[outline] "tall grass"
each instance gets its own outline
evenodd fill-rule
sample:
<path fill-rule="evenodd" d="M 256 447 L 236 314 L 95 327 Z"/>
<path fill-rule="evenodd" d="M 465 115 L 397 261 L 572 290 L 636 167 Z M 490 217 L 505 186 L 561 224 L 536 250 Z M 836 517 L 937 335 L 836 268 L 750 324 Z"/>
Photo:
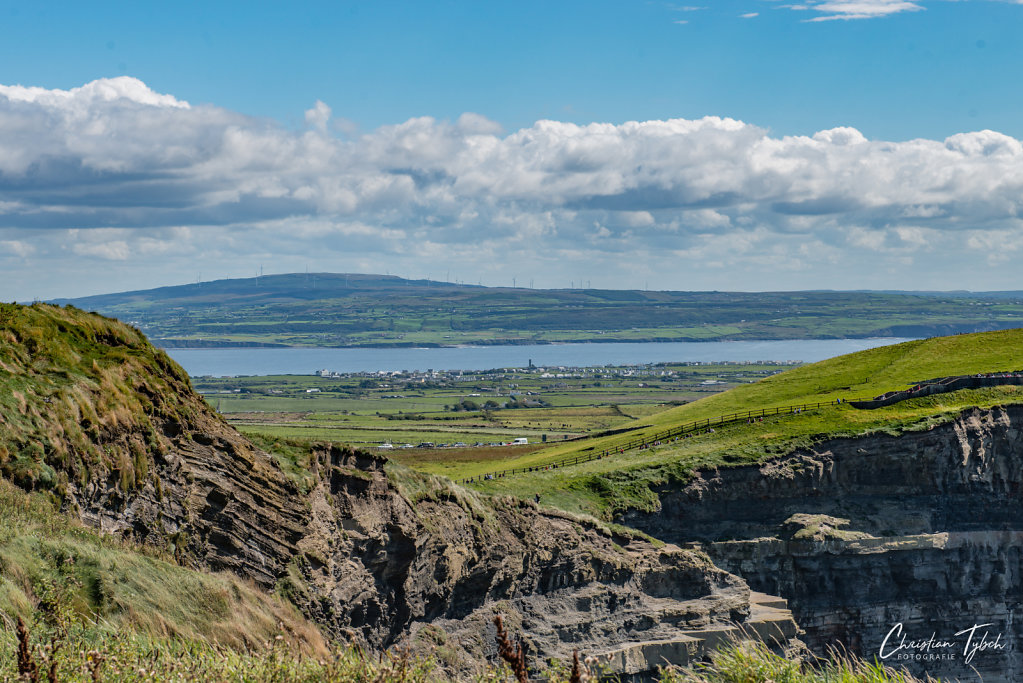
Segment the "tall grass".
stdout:
<path fill-rule="evenodd" d="M 47 493 L 27 493 L 0 479 L 0 624 L 9 630 L 19 617 L 34 625 L 53 623 L 101 623 L 113 631 L 133 632 L 142 637 L 164 638 L 175 637 L 219 647 L 246 649 L 285 632 L 289 649 L 315 654 L 328 650 L 318 628 L 302 617 L 294 606 L 275 596 L 264 593 L 249 582 L 230 573 L 207 574 L 175 565 L 168 551 L 134 545 L 126 541 L 88 529 L 59 513 Z"/>
<path fill-rule="evenodd" d="M 132 632 L 119 632 L 104 624 L 51 621 L 33 627 L 0 632 L 0 682 L 47 681 L 124 683 L 142 681 L 180 681 L 184 682 L 235 681 L 246 683 L 431 683 L 445 681 L 474 681 L 478 683 L 523 683 L 529 679 L 550 683 L 586 683 L 618 680 L 597 658 L 575 655 L 570 662 L 551 661 L 541 673 L 527 671 L 529 662 L 508 636 L 499 630 L 498 644 L 499 656 L 473 673 L 458 674 L 442 669 L 431 655 L 414 655 L 407 649 L 375 654 L 354 646 L 341 646 L 315 656 L 304 655 L 289 648 L 282 634 L 242 651 L 181 639 L 157 638 Z M 684 668 L 668 666 L 660 669 L 657 679 L 663 683 L 922 683 L 918 677 L 846 655 L 835 655 L 810 665 L 771 652 L 763 643 L 745 641 L 727 645 L 712 654 L 709 661 Z"/>
<path fill-rule="evenodd" d="M 835 652 L 828 658 L 809 664 L 805 664 L 782 656 L 770 650 L 764 643 L 757 641 L 745 641 L 724 647 L 711 655 L 711 661 L 686 668 L 668 667 L 661 670 L 660 680 L 664 683 L 922 683 L 920 679 L 902 670 L 893 669 L 876 662 L 868 662 L 849 655 Z M 937 683 L 935 678 L 928 677 L 924 680 Z"/>
<path fill-rule="evenodd" d="M 386 683 L 416 683 L 443 679 L 431 658 L 413 657 L 407 653 L 383 654 L 368 653 L 356 647 L 343 647 L 315 656 L 298 654 L 287 645 L 282 634 L 242 651 L 181 639 L 151 637 L 132 632 L 120 632 L 103 625 L 77 623 L 64 627 L 52 625 L 37 626 L 29 631 L 25 640 L 28 659 L 20 664 L 14 654 L 19 645 L 11 633 L 0 635 L 0 681 L 118 682 L 139 681 L 176 681 L 202 683 L 217 681 L 292 683 L 339 681 Z"/>

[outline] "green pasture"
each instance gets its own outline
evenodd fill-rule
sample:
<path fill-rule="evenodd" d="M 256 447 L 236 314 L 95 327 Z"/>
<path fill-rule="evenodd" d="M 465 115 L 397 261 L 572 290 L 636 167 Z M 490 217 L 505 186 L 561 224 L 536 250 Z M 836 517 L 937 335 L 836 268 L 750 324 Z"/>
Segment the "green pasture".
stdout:
<path fill-rule="evenodd" d="M 507 442 L 523 435 L 523 430 L 511 428 L 480 428 L 476 429 L 456 428 L 411 429 L 389 428 L 371 428 L 353 429 L 342 426 L 257 424 L 246 423 L 234 425 L 245 435 L 257 434 L 281 438 L 343 443 L 370 448 L 389 442 L 396 446 L 410 443 L 415 446 L 423 442 L 431 442 L 435 444 L 463 442 L 471 445 L 477 443 Z M 548 441 L 559 440 L 573 434 L 551 433 Z M 528 436 L 533 443 L 538 440 Z"/>
<path fill-rule="evenodd" d="M 714 432 L 666 443 L 647 449 L 633 449 L 581 464 L 506 476 L 470 484 L 475 488 L 488 493 L 513 495 L 527 498 L 539 492 L 545 503 L 566 510 L 608 519 L 625 508 L 654 509 L 658 502 L 650 487 L 676 482 L 685 482 L 696 469 L 753 463 L 786 454 L 829 438 L 858 436 L 870 433 L 898 434 L 903 431 L 922 430 L 958 416 L 963 410 L 972 407 L 985 408 L 1023 402 L 1021 387 L 1009 386 L 979 390 L 968 390 L 908 401 L 874 411 L 858 410 L 847 405 L 769 417 L 752 425 L 741 423 L 716 427 Z M 555 447 L 499 462 L 436 464 L 421 469 L 459 479 L 511 467 L 541 467 L 555 459 L 550 455 L 565 448 Z M 581 442 L 572 442 L 571 447 L 580 450 Z M 585 442 L 592 445 L 599 440 L 592 439 Z"/>
<path fill-rule="evenodd" d="M 566 509 L 603 515 L 626 505 L 653 505 L 649 485 L 681 478 L 698 467 L 755 462 L 830 438 L 876 432 L 896 433 L 906 429 L 922 429 L 952 417 L 971 406 L 990 407 L 1023 402 L 1023 392 L 1013 386 L 961 391 L 911 400 L 876 410 L 859 410 L 847 404 L 770 417 L 763 422 L 716 427 L 714 432 L 644 450 L 632 450 L 583 464 L 509 476 L 475 485 L 489 492 L 525 495 L 544 490 L 553 504 Z M 1023 329 L 938 338 L 873 349 L 812 364 L 648 417 L 637 422 L 642 428 L 624 434 L 573 441 L 502 462 L 501 468 L 538 467 L 575 455 L 617 450 L 630 440 L 644 438 L 677 425 L 735 412 L 844 398 L 867 398 L 937 377 L 1015 370 L 1023 366 Z M 454 478 L 475 477 L 495 469 L 492 463 L 479 463 L 434 470 Z"/>
<path fill-rule="evenodd" d="M 472 373 L 473 381 L 456 381 L 456 375 L 443 374 L 425 383 L 411 376 L 383 377 L 348 375 L 336 379 L 313 376 L 283 376 L 192 379 L 195 387 L 205 394 L 207 402 L 247 434 L 343 442 L 366 447 L 383 443 L 402 444 L 507 441 L 520 436 L 538 444 L 546 437 L 549 443 L 625 427 L 675 406 L 780 371 L 780 365 L 715 364 L 693 366 L 679 365 L 639 366 L 635 375 L 614 374 L 614 369 L 596 368 L 577 373 L 583 377 L 542 377 L 543 373 L 512 369 Z M 489 400 L 501 404 L 510 400 L 513 391 L 516 398 L 543 402 L 544 406 L 507 409 L 455 410 L 467 401 L 483 409 Z M 709 378 L 721 384 L 703 385 Z"/>

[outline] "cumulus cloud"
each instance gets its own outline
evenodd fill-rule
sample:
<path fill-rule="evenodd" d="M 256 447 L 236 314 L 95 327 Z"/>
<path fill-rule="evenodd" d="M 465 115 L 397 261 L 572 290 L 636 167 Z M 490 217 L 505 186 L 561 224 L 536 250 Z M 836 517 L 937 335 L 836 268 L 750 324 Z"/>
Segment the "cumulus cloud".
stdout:
<path fill-rule="evenodd" d="M 40 103 L 49 107 L 80 111 L 98 102 L 128 101 L 155 106 L 188 109 L 191 105 L 170 95 L 156 93 L 138 79 L 126 77 L 96 80 L 81 87 L 65 91 L 57 89 L 51 90 L 38 87 L 26 87 L 19 85 L 8 86 L 0 84 L 0 94 L 12 102 Z"/>
<path fill-rule="evenodd" d="M 795 271 L 833 259 L 840 248 L 910 259 L 955 236 L 970 250 L 989 243 L 984 235 L 1018 235 L 1023 229 L 1023 143 L 993 130 L 962 133 L 943 140 L 873 141 L 848 126 L 783 138 L 747 122 L 719 117 L 585 125 L 545 120 L 507 134 L 494 122 L 471 112 L 453 122 L 421 117 L 341 139 L 331 134 L 331 108 L 318 101 L 306 114 L 306 126 L 297 131 L 210 105 L 194 106 L 127 78 L 98 81 L 67 91 L 0 85 L 0 256 L 43 259 L 65 255 L 131 264 L 178 256 L 254 259 L 283 254 L 324 260 L 378 254 L 379 258 L 484 260 L 490 254 L 500 269 L 511 254 L 526 255 L 537 268 L 582 254 L 596 265 L 628 250 L 652 259 L 675 257 L 734 266 L 740 259 Z"/>
<path fill-rule="evenodd" d="M 837 20 L 869 19 L 887 16 L 904 12 L 913 12 L 925 9 L 921 4 L 907 0 L 809 0 L 802 3 L 782 6 L 795 10 L 812 10 L 823 14 L 807 20 L 813 22 Z"/>
<path fill-rule="evenodd" d="M 331 117 L 332 112 L 330 107 L 321 101 L 317 100 L 314 107 L 305 112 L 305 118 L 307 125 L 321 133 L 325 133 L 327 129 L 327 125 Z"/>

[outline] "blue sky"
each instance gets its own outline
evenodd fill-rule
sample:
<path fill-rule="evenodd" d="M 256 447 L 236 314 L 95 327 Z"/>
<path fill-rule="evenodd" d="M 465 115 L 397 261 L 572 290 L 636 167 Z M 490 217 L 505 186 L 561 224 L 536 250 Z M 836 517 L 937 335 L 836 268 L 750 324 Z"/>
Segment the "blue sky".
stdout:
<path fill-rule="evenodd" d="M 465 111 L 480 113 L 512 130 L 545 118 L 587 123 L 718 115 L 752 122 L 781 134 L 805 134 L 840 125 L 858 127 L 866 136 L 895 140 L 935 137 L 986 127 L 1023 138 L 1023 89 L 1016 87 L 1023 64 L 1023 6 L 986 0 L 916 2 L 919 7 L 870 20 L 806 21 L 835 15 L 820 11 L 787 9 L 788 3 L 768 0 L 720 0 L 689 4 L 636 0 L 563 2 L 312 2 L 296 7 L 280 2 L 75 3 L 7 4 L 2 12 L 0 55 L 2 82 L 66 89 L 100 78 L 130 74 L 157 90 L 196 103 L 207 103 L 292 124 L 318 99 L 365 129 L 416 117 L 456 118 Z"/>
<path fill-rule="evenodd" d="M 0 299 L 64 296 L 251 274 L 257 269 L 391 272 L 503 284 L 513 276 L 551 287 L 586 278 L 596 286 L 694 289 L 915 288 L 1022 289 L 1010 259 L 1023 233 L 1017 196 L 1021 183 L 1023 3 L 993 0 L 715 0 L 711 2 L 484 2 L 164 3 L 0 3 L 0 226 Z M 957 277 L 935 276 L 934 264 L 957 265 Z"/>

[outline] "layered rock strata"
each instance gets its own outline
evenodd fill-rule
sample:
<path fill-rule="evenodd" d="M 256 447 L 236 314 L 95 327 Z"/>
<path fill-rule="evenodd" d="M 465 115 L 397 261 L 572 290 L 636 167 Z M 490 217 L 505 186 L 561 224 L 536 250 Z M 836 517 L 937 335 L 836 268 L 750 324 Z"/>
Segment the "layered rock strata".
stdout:
<path fill-rule="evenodd" d="M 314 454 L 312 485 L 304 489 L 285 475 L 272 457 L 256 448 L 214 414 L 198 408 L 186 423 L 161 422 L 161 447 L 155 452 L 149 475 L 140 486 L 126 491 L 115 472 L 94 472 L 84 485 L 72 480 L 66 484 L 65 506 L 93 526 L 143 542 L 173 545 L 180 561 L 197 567 L 233 571 L 269 589 L 281 589 L 333 636 L 379 648 L 410 642 L 417 646 L 440 645 L 452 670 L 467 672 L 494 658 L 492 617 L 499 612 L 525 641 L 535 662 L 571 656 L 573 650 L 604 655 L 616 671 L 636 675 L 666 663 L 686 663 L 740 625 L 784 647 L 797 630 L 788 612 L 766 619 L 754 609 L 746 582 L 714 566 L 704 554 L 671 546 L 657 547 L 632 535 L 612 534 L 600 526 L 514 499 L 486 499 L 441 479 L 403 471 L 380 457 L 329 445 Z M 407 485 L 394 484 L 394 471 Z"/>

